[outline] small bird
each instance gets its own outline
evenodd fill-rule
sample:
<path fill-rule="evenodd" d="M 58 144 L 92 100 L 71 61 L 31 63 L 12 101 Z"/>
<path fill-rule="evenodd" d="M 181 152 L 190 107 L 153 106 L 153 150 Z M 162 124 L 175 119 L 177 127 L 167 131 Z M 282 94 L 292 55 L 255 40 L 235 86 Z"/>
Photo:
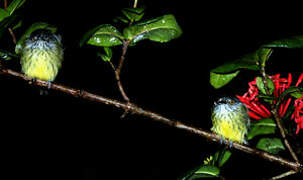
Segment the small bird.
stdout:
<path fill-rule="evenodd" d="M 250 125 L 250 121 L 248 113 L 246 106 L 237 99 L 235 98 L 223 97 L 218 100 L 219 101 L 214 102 L 214 104 L 211 117 L 213 126 L 211 129 L 212 131 L 222 137 L 221 142 L 225 139 L 229 140 L 230 142 L 230 147 L 232 146 L 232 142 L 235 142 L 247 144 L 245 137 L 248 132 L 249 127 Z"/>
<path fill-rule="evenodd" d="M 60 36 L 53 33 L 49 30 L 44 29 L 40 29 L 31 33 L 29 37 L 25 40 L 22 46 L 21 55 L 21 60 L 22 72 L 26 75 L 32 78 L 41 80 L 48 81 L 50 89 L 50 83 L 55 79 L 62 64 L 63 58 L 63 49 Z"/>

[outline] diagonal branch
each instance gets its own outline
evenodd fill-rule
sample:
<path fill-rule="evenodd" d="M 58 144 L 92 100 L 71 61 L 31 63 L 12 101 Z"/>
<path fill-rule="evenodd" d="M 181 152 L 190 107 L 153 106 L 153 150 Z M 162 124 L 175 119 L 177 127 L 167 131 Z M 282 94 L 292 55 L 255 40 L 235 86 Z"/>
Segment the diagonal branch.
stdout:
<path fill-rule="evenodd" d="M 278 107 L 273 104 L 271 106 L 271 111 L 273 115 L 280 132 L 281 136 L 283 140 L 283 142 L 287 148 L 294 160 L 298 163 L 300 163 L 300 162 L 294 151 L 288 141 L 286 137 L 286 135 L 283 127 L 281 123 L 281 120 L 278 114 L 278 110 L 277 109 Z M 260 72 L 262 76 L 263 84 L 265 85 L 265 89 L 266 93 L 267 94 L 269 95 L 270 93 L 268 88 L 268 84 L 267 79 L 268 77 L 265 71 L 265 67 L 261 65 Z"/>
<path fill-rule="evenodd" d="M 187 131 L 187 132 L 201 136 L 209 140 L 219 143 L 221 138 L 215 134 L 208 131 L 203 130 L 199 128 L 188 125 L 178 121 L 172 120 L 161 115 L 148 110 L 142 109 L 141 107 L 128 103 L 121 102 L 116 100 L 107 98 L 99 95 L 93 94 L 83 90 L 68 87 L 60 84 L 52 83 L 50 87 L 51 89 L 55 90 L 80 98 L 113 106 L 117 108 L 122 109 L 126 111 L 130 111 L 135 114 L 147 117 L 164 124 L 180 129 Z M 297 172 L 302 173 L 303 169 L 303 165 L 297 162 L 290 161 L 281 157 L 273 155 L 269 153 L 246 146 L 235 142 L 233 143 L 233 147 L 238 150 L 251 154 L 256 155 L 266 160 L 277 163 L 281 165 L 292 169 Z M 33 81 L 33 79 L 28 77 L 21 73 L 8 69 L 1 67 L 0 63 L 0 73 L 27 81 L 32 83 L 37 86 L 45 87 L 49 87 L 49 83 L 41 80 L 37 80 Z M 223 143 L 228 143 L 227 141 Z"/>

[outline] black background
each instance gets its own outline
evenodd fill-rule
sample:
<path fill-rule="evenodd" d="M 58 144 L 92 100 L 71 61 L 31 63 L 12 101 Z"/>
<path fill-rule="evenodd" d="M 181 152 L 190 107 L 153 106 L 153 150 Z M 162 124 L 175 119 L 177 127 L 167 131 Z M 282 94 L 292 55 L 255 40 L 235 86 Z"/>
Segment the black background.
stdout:
<path fill-rule="evenodd" d="M 6 167 L 4 174 L 17 177 L 40 179 L 44 178 L 69 179 L 175 179 L 187 171 L 201 163 L 203 159 L 216 151 L 219 145 L 188 133 L 136 115 L 128 115 L 124 120 L 119 119 L 123 111 L 112 107 L 71 97 L 51 90 L 49 96 L 40 96 L 38 88 L 16 79 L 1 76 L 1 108 L 2 160 Z M 239 4 L 215 2 L 211 3 L 201 3 L 190 1 L 139 0 L 139 6 L 146 5 L 146 19 L 167 14 L 174 14 L 183 31 L 183 36 L 165 44 L 143 41 L 128 50 L 121 76 L 126 92 L 133 102 L 145 108 L 171 118 L 206 129 L 211 127 L 209 113 L 213 99 L 219 96 L 241 94 L 247 89 L 247 82 L 253 79 L 255 72 L 243 72 L 241 77 L 235 79 L 230 86 L 216 91 L 208 84 L 209 70 L 224 62 L 253 51 L 265 42 L 302 33 L 301 15 L 295 4 L 289 6 L 285 5 L 277 7 L 277 4 L 251 3 Z M 112 22 L 113 17 L 121 15 L 120 8 L 132 6 L 132 1 L 53 1 L 27 1 L 19 11 L 22 15 L 23 26 L 15 32 L 18 39 L 26 28 L 34 22 L 41 21 L 56 25 L 63 38 L 65 50 L 65 62 L 55 82 L 112 98 L 122 100 L 118 90 L 110 67 L 95 54 L 100 48 L 89 46 L 79 47 L 79 41 L 85 32 L 98 25 Z M 273 176 L 286 171 L 287 169 L 250 155 L 235 150 L 231 159 L 221 171 L 227 179 L 260 179 Z M 271 73 L 302 72 L 299 62 L 303 60 L 302 50 L 278 50 L 272 57 L 268 71 Z M 1 47 L 14 49 L 8 32 Z M 114 47 L 113 63 L 117 63 L 121 53 L 121 47 Z M 15 70 L 21 70 L 18 61 L 12 61 L 5 64 Z"/>

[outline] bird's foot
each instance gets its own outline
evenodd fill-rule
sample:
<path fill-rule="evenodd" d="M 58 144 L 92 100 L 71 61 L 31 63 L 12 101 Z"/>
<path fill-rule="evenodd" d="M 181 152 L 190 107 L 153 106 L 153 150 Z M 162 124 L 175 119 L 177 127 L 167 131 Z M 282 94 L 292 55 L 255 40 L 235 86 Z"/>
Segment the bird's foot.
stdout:
<path fill-rule="evenodd" d="M 224 144 L 222 143 L 227 144 L 228 144 L 229 148 L 232 148 L 233 142 L 230 140 L 226 139 L 222 137 L 220 139 L 220 144 Z"/>
<path fill-rule="evenodd" d="M 52 85 L 50 81 L 47 81 L 47 88 L 50 89 L 51 89 L 51 85 Z"/>
<path fill-rule="evenodd" d="M 229 148 L 233 148 L 232 147 L 233 142 L 231 141 L 229 141 Z"/>
<path fill-rule="evenodd" d="M 224 138 L 222 136 L 220 139 L 220 144 L 223 144 L 224 140 Z"/>

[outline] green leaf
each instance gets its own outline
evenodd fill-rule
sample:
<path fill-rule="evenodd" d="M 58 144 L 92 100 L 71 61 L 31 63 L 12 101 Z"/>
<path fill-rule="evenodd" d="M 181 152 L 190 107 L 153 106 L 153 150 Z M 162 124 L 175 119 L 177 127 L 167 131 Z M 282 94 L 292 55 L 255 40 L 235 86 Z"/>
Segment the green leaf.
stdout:
<path fill-rule="evenodd" d="M 251 123 L 250 130 L 248 133 L 247 138 L 249 140 L 253 139 L 256 136 L 261 135 L 274 134 L 276 129 L 276 125 L 274 121 L 275 120 L 269 119 L 263 119 L 261 120 L 256 121 L 253 123 Z"/>
<path fill-rule="evenodd" d="M 104 47 L 104 50 L 107 56 L 111 58 L 112 56 L 112 52 L 111 48 L 108 47 Z"/>
<path fill-rule="evenodd" d="M 106 54 L 103 54 L 99 52 L 97 52 L 97 55 L 101 57 L 103 60 L 103 61 L 107 62 L 111 60 L 112 56 L 112 52 L 111 48 L 107 47 L 104 47 L 104 50 Z"/>
<path fill-rule="evenodd" d="M 207 165 L 205 165 L 201 167 L 187 180 L 191 180 L 199 178 L 212 177 L 218 177 L 218 176 L 220 172 L 219 168 L 215 167 L 217 166 Z"/>
<path fill-rule="evenodd" d="M 144 8 L 124 8 L 123 10 L 122 8 L 122 13 L 132 22 L 141 20 L 144 14 Z"/>
<path fill-rule="evenodd" d="M 211 72 L 220 73 L 229 73 L 240 69 L 259 70 L 259 62 L 261 51 L 263 51 L 262 49 L 258 49 L 258 50 L 254 52 L 243 56 L 235 60 L 227 62 L 222 65 L 215 68 L 211 70 Z"/>
<path fill-rule="evenodd" d="M 22 20 L 19 20 L 17 24 L 12 27 L 12 30 L 16 30 L 18 28 L 22 26 Z"/>
<path fill-rule="evenodd" d="M 273 50 L 270 48 L 260 48 L 258 52 L 259 59 L 260 63 L 264 68 L 265 66 L 265 64 L 271 55 Z"/>
<path fill-rule="evenodd" d="M 4 19 L 10 15 L 6 10 L 0 8 L 0 22 Z"/>
<path fill-rule="evenodd" d="M 9 15 L 13 14 L 13 13 L 15 10 L 23 5 L 23 2 L 24 4 L 26 0 L 13 0 L 7 8 L 6 10 L 8 11 Z"/>
<path fill-rule="evenodd" d="M 97 52 L 97 55 L 101 57 L 102 60 L 106 62 L 110 61 L 110 58 L 104 54 L 103 54 L 99 52 Z"/>
<path fill-rule="evenodd" d="M 17 42 L 16 44 L 15 51 L 18 55 L 21 51 L 22 50 L 22 46 L 25 40 L 29 37 L 30 37 L 30 34 L 35 31 L 40 29 L 44 29 L 49 30 L 53 33 L 54 33 L 58 30 L 57 29 L 55 26 L 42 22 L 39 22 L 32 24 L 25 32 Z"/>
<path fill-rule="evenodd" d="M 122 34 L 113 26 L 109 24 L 103 24 L 93 29 L 85 34 L 80 43 L 80 47 L 81 46 L 86 42 L 88 44 L 96 46 L 109 47 L 113 46 L 122 45 L 122 41 L 124 38 Z"/>
<path fill-rule="evenodd" d="M 279 153 L 281 150 L 285 150 L 285 149 L 281 140 L 282 139 L 276 138 L 261 138 L 257 144 L 256 147 L 257 148 L 270 153 L 275 154 Z"/>
<path fill-rule="evenodd" d="M 301 87 L 292 86 L 290 87 L 283 92 L 279 97 L 279 103 L 287 94 L 288 96 L 288 94 L 297 99 L 302 97 L 303 93 L 303 88 Z"/>
<path fill-rule="evenodd" d="M 125 18 L 120 16 L 118 16 L 114 18 L 113 21 L 117 23 L 118 22 L 120 21 L 127 24 L 128 23 L 129 23 L 128 19 Z"/>
<path fill-rule="evenodd" d="M 291 96 L 297 99 L 301 98 L 303 96 L 303 92 L 301 87 L 301 91 L 298 91 L 290 93 Z"/>
<path fill-rule="evenodd" d="M 0 59 L 9 60 L 11 60 L 13 56 L 14 57 L 16 57 L 14 58 L 18 57 L 16 54 L 9 52 L 5 50 L 0 50 Z"/>
<path fill-rule="evenodd" d="M 262 93 L 266 95 L 267 94 L 266 91 L 265 85 L 264 85 L 262 77 L 257 77 L 256 79 L 256 83 L 258 88 Z M 268 86 L 267 88 L 268 88 L 270 94 L 272 94 L 274 91 L 275 87 L 273 81 L 269 78 L 267 78 L 267 82 Z"/>
<path fill-rule="evenodd" d="M 289 87 L 288 89 L 284 91 L 284 93 L 289 94 L 293 97 L 297 99 L 301 98 L 303 94 L 303 88 L 301 87 Z"/>
<path fill-rule="evenodd" d="M 300 36 L 295 36 L 288 38 L 286 38 L 278 40 L 273 41 L 262 46 L 262 47 L 277 48 L 303 48 L 303 35 L 298 35 Z"/>
<path fill-rule="evenodd" d="M 233 78 L 237 76 L 240 71 L 236 71 L 236 72 L 224 74 L 214 73 L 215 72 L 210 72 L 210 83 L 213 87 L 217 89 L 222 87 L 229 83 Z"/>
<path fill-rule="evenodd" d="M 163 43 L 179 37 L 182 33 L 181 29 L 177 23 L 174 16 L 170 14 L 169 15 L 165 15 L 154 19 L 139 23 L 140 24 L 133 25 L 124 29 L 123 33 L 126 39 L 130 40 L 132 44 L 134 44 L 142 40 L 148 39 L 152 41 L 159 42 Z"/>
<path fill-rule="evenodd" d="M 224 149 L 222 150 L 217 151 L 214 155 L 214 164 L 216 164 L 220 167 L 222 167 L 227 161 L 230 157 L 232 153 L 230 153 L 232 152 L 226 149 Z"/>

